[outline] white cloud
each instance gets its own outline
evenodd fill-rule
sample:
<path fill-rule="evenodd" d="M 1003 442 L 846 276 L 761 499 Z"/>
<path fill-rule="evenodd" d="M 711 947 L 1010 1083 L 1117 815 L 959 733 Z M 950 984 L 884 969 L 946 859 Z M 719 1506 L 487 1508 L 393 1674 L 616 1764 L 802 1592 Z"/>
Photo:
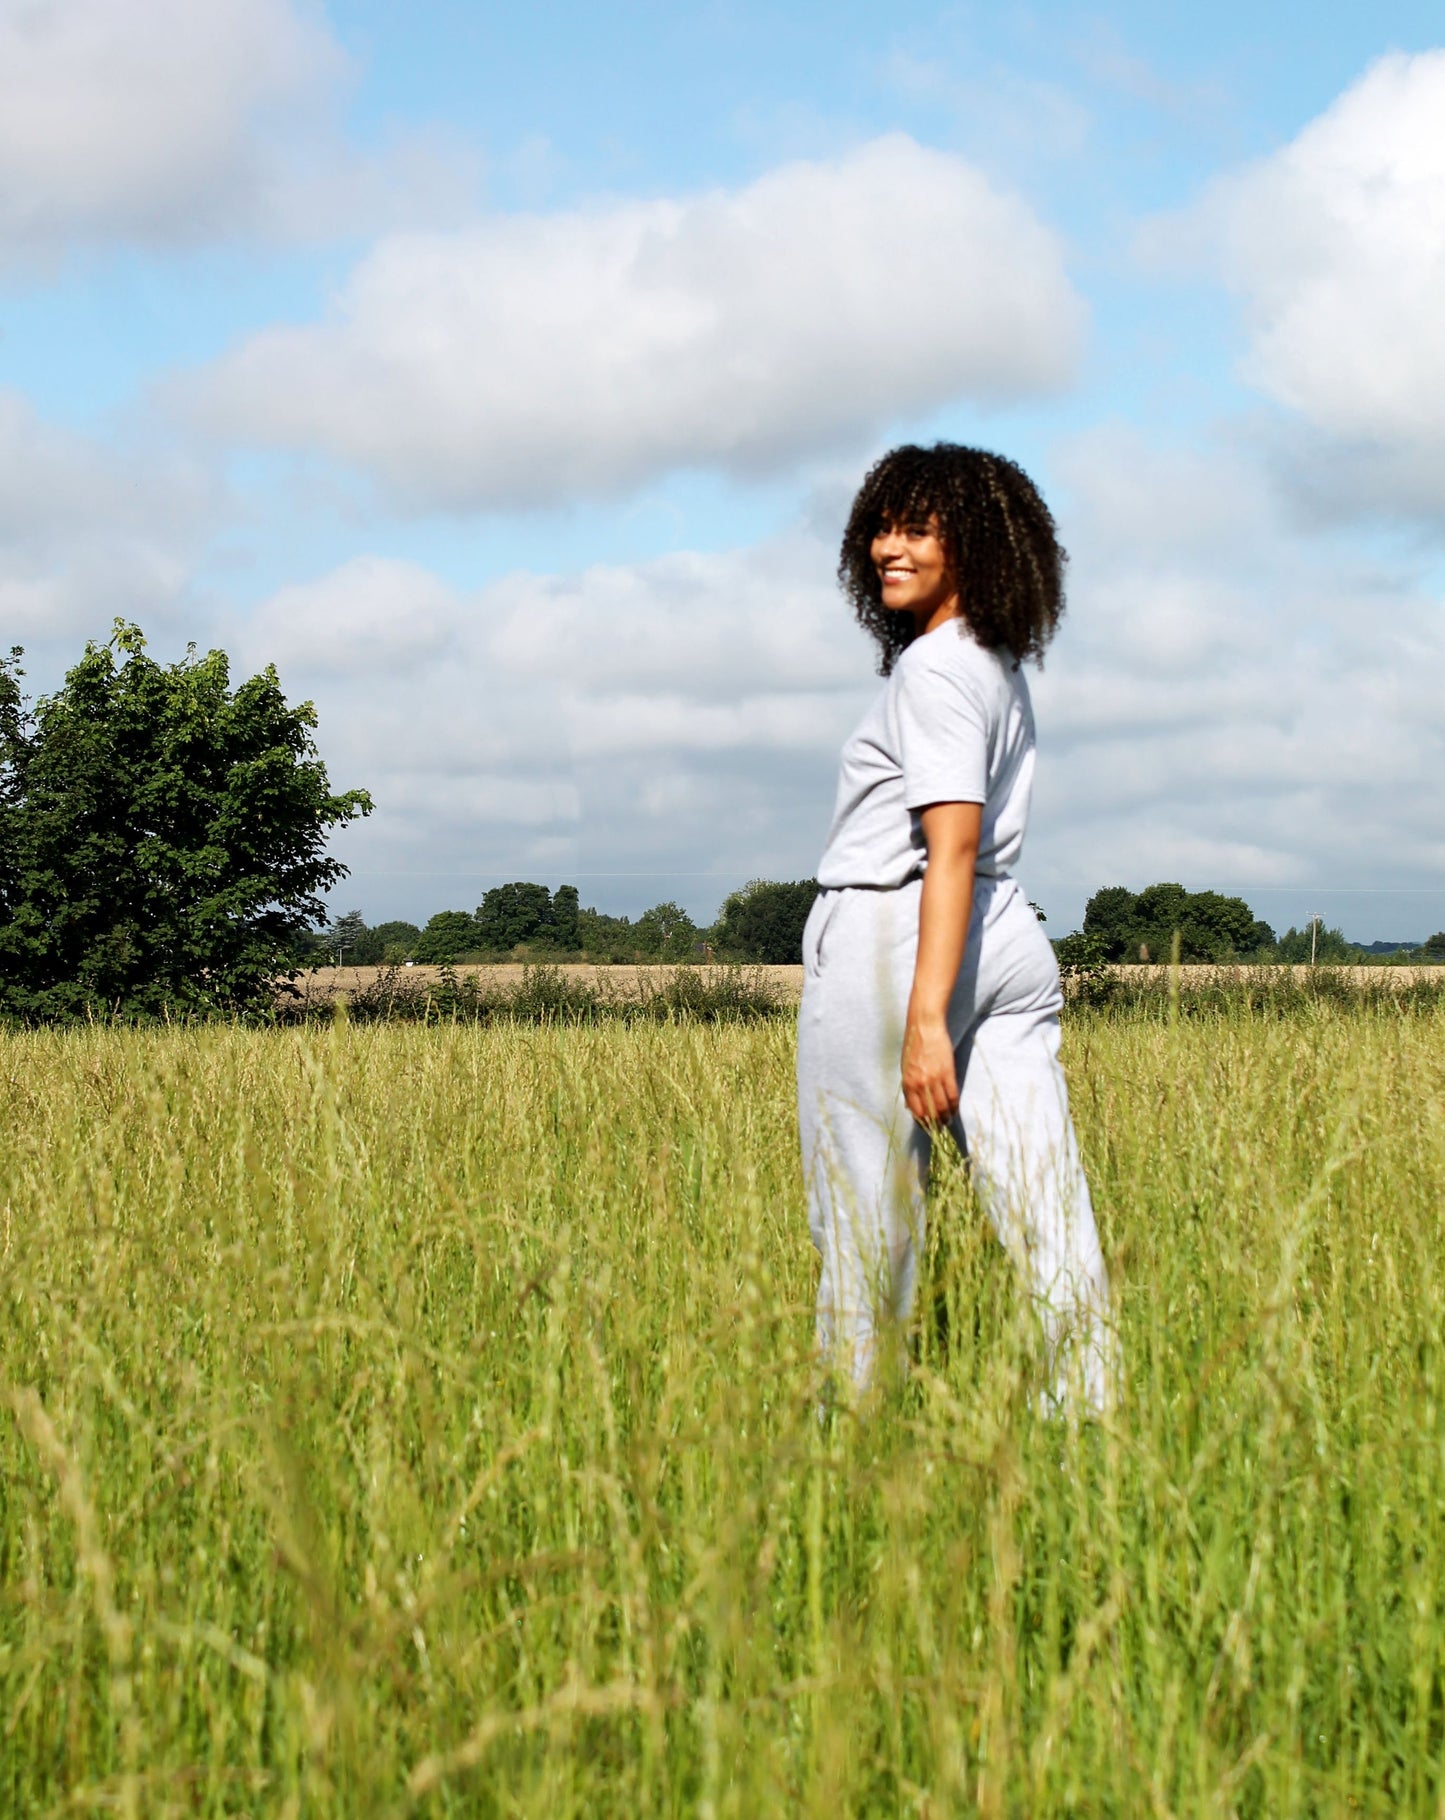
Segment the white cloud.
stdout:
<path fill-rule="evenodd" d="M 1288 446 L 1316 490 L 1335 500 L 1356 491 L 1366 506 L 1445 511 L 1445 50 L 1384 56 L 1282 150 L 1215 183 L 1189 212 L 1151 228 L 1145 244 L 1213 262 L 1243 298 L 1251 339 L 1243 370 L 1250 381 L 1334 441 L 1324 452 L 1300 438 Z"/>
<path fill-rule="evenodd" d="M 0 0 L 0 263 L 46 258 L 72 245 L 95 242 L 187 243 L 250 232 L 301 234 L 335 232 L 416 215 L 454 214 L 476 169 L 421 138 L 368 157 L 345 148 L 336 107 L 348 71 L 345 57 L 318 17 L 294 0 Z"/>
<path fill-rule="evenodd" d="M 401 235 L 380 242 L 350 277 L 331 321 L 258 333 L 188 386 L 192 405 L 215 429 L 256 443 L 322 451 L 360 468 L 409 504 L 464 508 L 617 493 L 671 467 L 710 466 L 749 473 L 868 438 L 902 418 L 959 397 L 995 404 L 1067 385 L 1080 348 L 1084 311 L 1066 276 L 1061 243 L 1017 198 L 1000 192 L 968 164 L 896 134 L 833 161 L 786 165 L 741 190 L 545 215 L 492 217 L 463 232 Z"/>
<path fill-rule="evenodd" d="M 1436 586 L 1406 562 L 1364 558 L 1336 537 L 1303 530 L 1284 513 L 1260 459 L 1234 448 L 1170 451 L 1130 431 L 1091 432 L 1071 445 L 1060 465 L 1068 497 L 1062 516 L 1073 550 L 1071 605 L 1055 649 L 1035 688 L 1041 732 L 1039 788 L 1025 871 L 1037 894 L 1077 915 L 1081 890 L 1174 877 L 1196 887 L 1413 887 L 1437 887 L 1445 857 L 1445 825 L 1435 781 L 1445 770 L 1438 678 L 1445 673 L 1445 616 Z M 1254 905 L 1267 918 L 1278 900 L 1266 893 Z"/>
<path fill-rule="evenodd" d="M 808 871 L 828 817 L 836 749 L 872 688 L 869 646 L 847 619 L 832 583 L 832 551 L 803 531 L 747 550 L 711 555 L 684 553 L 637 565 L 598 566 L 570 578 L 517 574 L 467 594 L 411 565 L 367 557 L 272 597 L 232 631 L 247 667 L 275 660 L 288 695 L 313 697 L 332 779 L 371 788 L 378 804 L 373 821 L 347 832 L 344 857 L 358 873 L 358 890 L 426 897 L 432 872 L 472 873 L 449 888 L 458 903 L 476 902 L 492 875 L 660 873 L 673 882 L 583 886 L 613 904 L 635 889 L 642 904 L 676 892 L 679 874 L 711 875 L 695 887 L 695 905 L 709 912 L 727 888 L 762 869 Z"/>
<path fill-rule="evenodd" d="M 334 779 L 376 792 L 378 816 L 345 837 L 358 876 L 345 901 L 403 909 L 473 904 L 495 876 L 580 877 L 586 896 L 622 908 L 676 895 L 704 914 L 746 876 L 804 876 L 814 868 L 830 815 L 839 747 L 876 688 L 871 650 L 835 591 L 832 540 L 803 527 L 748 549 L 594 567 L 572 576 L 515 574 L 468 595 L 405 565 L 360 562 L 273 602 L 254 619 L 249 662 L 277 656 L 288 693 L 314 693 Z M 1098 886 L 1176 876 L 1196 887 L 1434 886 L 1445 862 L 1436 779 L 1445 772 L 1438 678 L 1445 673 L 1445 615 L 1426 578 L 1289 523 L 1256 459 L 1229 448 L 1176 450 L 1119 429 L 1090 432 L 1060 452 L 1058 509 L 1073 552 L 1071 611 L 1035 689 L 1042 747 L 1036 810 L 1021 876 L 1063 934 Z M 1414 897 L 1350 933 L 1389 936 Z M 1283 900 L 1260 888 L 1254 907 L 1273 920 Z M 337 651 L 356 624 L 367 630 L 353 653 Z M 447 867 L 469 878 L 435 884 L 429 874 Z"/>
<path fill-rule="evenodd" d="M 216 505 L 209 480 L 194 464 L 166 450 L 117 447 L 43 422 L 20 395 L 0 391 L 0 644 L 22 643 L 42 658 L 52 641 L 63 641 L 70 658 L 80 637 L 108 635 L 114 617 L 134 618 L 150 626 L 172 622 L 185 607 L 193 558 Z"/>
<path fill-rule="evenodd" d="M 314 676 L 366 675 L 372 678 L 405 675 L 425 666 L 453 644 L 458 628 L 457 597 L 436 575 L 416 564 L 366 555 L 351 560 L 314 583 L 284 586 L 255 612 L 248 628 L 248 641 L 267 653 L 265 660 L 285 669 L 296 668 Z"/>

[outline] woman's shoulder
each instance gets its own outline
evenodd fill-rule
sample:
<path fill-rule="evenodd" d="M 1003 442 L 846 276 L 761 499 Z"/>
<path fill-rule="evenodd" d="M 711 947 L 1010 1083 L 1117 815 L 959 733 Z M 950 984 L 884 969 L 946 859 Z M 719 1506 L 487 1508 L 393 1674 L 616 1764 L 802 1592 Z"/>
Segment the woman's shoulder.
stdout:
<path fill-rule="evenodd" d="M 994 689 L 1012 687 L 1016 675 L 1021 675 L 1011 652 L 982 645 L 975 637 L 965 621 L 960 619 L 952 621 L 911 642 L 900 655 L 894 670 L 895 676 L 931 676 L 954 679 Z"/>

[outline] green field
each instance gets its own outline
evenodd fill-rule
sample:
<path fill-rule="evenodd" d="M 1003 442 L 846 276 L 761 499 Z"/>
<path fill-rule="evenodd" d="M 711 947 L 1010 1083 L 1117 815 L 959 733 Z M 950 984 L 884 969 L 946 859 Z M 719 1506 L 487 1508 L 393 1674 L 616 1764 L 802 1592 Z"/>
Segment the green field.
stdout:
<path fill-rule="evenodd" d="M 1445 1778 L 1445 1012 L 1319 1008 L 1293 1016 L 1076 1016 L 1065 1049 L 1117 1298 L 1128 1382 L 1112 1421 L 1075 1432 L 1035 1415 L 1039 1369 L 1028 1319 L 955 1165 L 942 1170 L 914 1370 L 868 1419 L 819 1424 L 810 1338 L 814 1268 L 795 1161 L 791 1024 L 376 1027 L 0 1035 L 0 1813 L 338 1815 L 1436 1814 Z"/>

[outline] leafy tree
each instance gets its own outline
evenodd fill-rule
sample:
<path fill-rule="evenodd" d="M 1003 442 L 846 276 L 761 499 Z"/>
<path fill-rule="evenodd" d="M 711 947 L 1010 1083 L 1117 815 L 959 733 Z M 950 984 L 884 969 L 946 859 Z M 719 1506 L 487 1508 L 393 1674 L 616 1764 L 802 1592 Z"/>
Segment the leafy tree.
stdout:
<path fill-rule="evenodd" d="M 1105 960 L 1115 961 L 1138 957 L 1128 953 L 1137 918 L 1137 895 L 1123 886 L 1105 888 L 1095 893 L 1086 906 L 1082 934 L 1095 938 Z"/>
<path fill-rule="evenodd" d="M 642 913 L 634 927 L 636 945 L 639 952 L 651 958 L 680 960 L 689 957 L 698 932 L 691 918 L 675 903 L 670 901 L 655 906 Z"/>
<path fill-rule="evenodd" d="M 1190 947 L 1200 952 L 1201 958 L 1220 960 L 1247 956 L 1262 946 L 1274 946 L 1273 930 L 1257 921 L 1245 900 L 1210 891 L 1187 894 L 1185 923 Z M 1265 939 L 1259 940 L 1261 930 Z"/>
<path fill-rule="evenodd" d="M 353 910 L 336 919 L 327 931 L 325 944 L 334 960 L 339 956 L 340 964 L 357 966 L 372 964 L 372 948 L 371 933 L 360 910 Z"/>
<path fill-rule="evenodd" d="M 1062 980 L 1073 998 L 1087 1004 L 1100 1005 L 1108 1002 L 1116 984 L 1105 950 L 1104 938 L 1096 931 L 1077 931 L 1053 943 Z"/>
<path fill-rule="evenodd" d="M 325 851 L 329 831 L 371 811 L 366 791 L 333 794 L 311 735 L 317 720 L 311 704 L 287 705 L 272 667 L 231 690 L 227 656 L 218 650 L 164 667 L 147 656 L 141 630 L 119 620 L 109 644 L 89 643 L 57 693 L 29 706 L 21 694 L 18 648 L 0 666 L 0 1011 L 31 1020 L 240 1011 L 270 1005 L 276 977 L 294 971 L 297 940 L 325 915 L 321 897 L 348 869 Z"/>
<path fill-rule="evenodd" d="M 452 910 L 439 912 L 431 917 L 413 945 L 412 958 L 421 963 L 442 964 L 454 961 L 461 955 L 474 952 L 482 945 L 476 919 L 465 911 Z"/>
<path fill-rule="evenodd" d="M 551 935 L 553 944 L 560 952 L 575 953 L 581 946 L 579 894 L 576 885 L 561 885 L 553 895 L 551 906 Z"/>
<path fill-rule="evenodd" d="M 1162 882 L 1147 887 L 1140 892 L 1136 901 L 1134 918 L 1135 930 L 1143 936 L 1150 949 L 1151 958 L 1157 960 L 1169 957 L 1173 932 L 1188 922 L 1190 895 L 1182 885 L 1174 882 Z"/>
<path fill-rule="evenodd" d="M 1360 950 L 1337 928 L 1319 927 L 1313 938 L 1314 958 L 1320 962 L 1335 964 L 1356 962 L 1360 957 Z M 1310 962 L 1312 947 L 1311 929 L 1308 925 L 1300 931 L 1291 926 L 1278 942 L 1277 954 L 1279 961 L 1297 964 Z"/>
<path fill-rule="evenodd" d="M 1145 952 L 1154 961 L 1169 960 L 1176 930 L 1180 940 L 1180 959 L 1186 962 L 1220 962 L 1244 958 L 1274 947 L 1274 930 L 1256 919 L 1245 900 L 1211 891 L 1192 893 L 1176 882 L 1160 882 L 1136 894 L 1123 887 L 1108 887 L 1093 895 L 1086 908 L 1082 933 L 1094 939 L 1103 958 L 1109 961 L 1135 961 Z"/>
<path fill-rule="evenodd" d="M 551 896 L 546 885 L 518 882 L 495 887 L 487 892 L 475 915 L 476 941 L 486 950 L 506 953 L 519 944 L 549 937 L 554 929 Z"/>
<path fill-rule="evenodd" d="M 636 933 L 628 918 L 611 916 L 586 906 L 578 913 L 578 944 L 582 953 L 590 959 L 607 962 L 632 960 L 636 955 Z"/>
<path fill-rule="evenodd" d="M 1423 945 L 1423 951 L 1432 958 L 1445 960 L 1445 930 L 1434 934 L 1427 938 Z"/>
<path fill-rule="evenodd" d="M 717 947 L 726 957 L 770 964 L 794 964 L 801 961 L 803 928 L 819 889 L 815 880 L 811 879 L 784 883 L 756 879 L 726 899 L 714 930 Z"/>
<path fill-rule="evenodd" d="M 415 924 L 402 920 L 391 920 L 375 926 L 370 932 L 371 941 L 377 951 L 375 959 L 377 963 L 391 964 L 415 958 L 414 950 L 422 932 Z"/>

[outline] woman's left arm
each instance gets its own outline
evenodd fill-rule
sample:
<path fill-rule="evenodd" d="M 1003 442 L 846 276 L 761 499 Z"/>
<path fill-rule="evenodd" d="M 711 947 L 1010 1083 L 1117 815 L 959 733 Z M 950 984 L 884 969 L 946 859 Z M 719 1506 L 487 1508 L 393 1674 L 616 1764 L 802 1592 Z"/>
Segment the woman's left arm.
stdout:
<path fill-rule="evenodd" d="M 957 1113 L 959 1093 L 953 1044 L 947 1028 L 947 1011 L 964 955 L 972 911 L 975 870 L 981 836 L 982 804 L 942 801 L 924 807 L 919 814 L 928 857 L 921 894 L 918 947 L 903 1044 L 902 1073 L 904 1099 L 917 1122 L 930 1125 L 950 1120 Z"/>

